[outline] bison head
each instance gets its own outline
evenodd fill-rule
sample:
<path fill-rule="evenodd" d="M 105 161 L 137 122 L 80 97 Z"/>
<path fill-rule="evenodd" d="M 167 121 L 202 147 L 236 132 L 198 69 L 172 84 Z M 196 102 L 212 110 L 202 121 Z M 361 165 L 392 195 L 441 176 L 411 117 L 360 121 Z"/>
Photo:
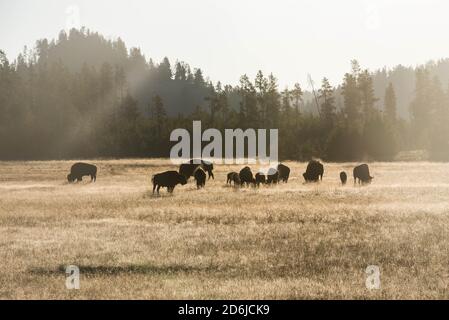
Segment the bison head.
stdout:
<path fill-rule="evenodd" d="M 67 177 L 68 182 L 70 183 L 74 181 L 75 180 L 73 176 L 71 175 L 73 174 L 68 174 Z"/>

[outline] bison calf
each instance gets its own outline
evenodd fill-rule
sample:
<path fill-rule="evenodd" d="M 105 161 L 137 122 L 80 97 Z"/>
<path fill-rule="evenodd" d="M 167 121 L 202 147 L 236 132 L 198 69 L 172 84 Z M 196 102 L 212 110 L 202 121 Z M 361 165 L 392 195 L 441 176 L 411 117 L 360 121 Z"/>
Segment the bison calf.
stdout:
<path fill-rule="evenodd" d="M 71 167 L 70 174 L 67 175 L 67 179 L 69 183 L 76 181 L 82 181 L 82 177 L 85 176 L 89 176 L 91 177 L 91 181 L 96 182 L 97 167 L 94 165 L 78 162 L 80 163 L 76 163 Z"/>
<path fill-rule="evenodd" d="M 260 172 L 258 172 L 257 174 L 256 172 L 255 178 L 255 182 L 257 186 L 258 188 L 262 182 L 263 185 L 264 184 L 266 183 L 266 178 L 264 174 Z"/>
<path fill-rule="evenodd" d="M 342 171 L 341 173 L 340 171 L 340 178 L 342 185 L 345 185 L 347 181 L 347 176 L 346 172 Z"/>
<path fill-rule="evenodd" d="M 174 189 L 177 184 L 185 185 L 187 182 L 186 178 L 182 175 L 180 174 L 176 171 L 167 171 L 162 173 L 156 174 L 152 177 L 153 189 L 153 195 L 157 187 L 157 192 L 159 195 L 159 191 L 161 187 L 167 187 L 167 189 L 169 193 L 173 193 Z"/>

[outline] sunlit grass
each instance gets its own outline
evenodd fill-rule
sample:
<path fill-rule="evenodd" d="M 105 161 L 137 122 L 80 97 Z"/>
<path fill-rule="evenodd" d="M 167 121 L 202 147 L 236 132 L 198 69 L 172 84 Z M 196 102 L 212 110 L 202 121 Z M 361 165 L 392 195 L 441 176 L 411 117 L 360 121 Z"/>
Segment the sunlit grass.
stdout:
<path fill-rule="evenodd" d="M 198 191 L 191 180 L 188 185 L 176 188 L 172 196 L 163 191 L 158 198 L 151 194 L 150 178 L 153 173 L 176 168 L 165 159 L 92 161 L 99 169 L 97 183 L 66 184 L 65 178 L 73 161 L 0 162 L 0 298 L 177 298 L 289 298 L 446 298 L 449 272 L 449 165 L 430 163 L 372 163 L 373 184 L 365 187 L 352 186 L 352 164 L 325 164 L 324 182 L 317 184 L 303 184 L 302 175 L 306 164 L 287 162 L 292 170 L 290 183 L 272 187 L 235 189 L 226 185 L 226 172 L 239 170 L 238 166 L 216 166 L 215 179 L 207 181 L 206 188 Z M 64 267 L 71 264 L 81 267 L 81 291 L 66 290 Z M 370 291 L 365 288 L 365 267 L 373 264 L 381 267 L 381 290 Z M 340 170 L 346 170 L 350 178 L 344 188 L 339 182 Z"/>

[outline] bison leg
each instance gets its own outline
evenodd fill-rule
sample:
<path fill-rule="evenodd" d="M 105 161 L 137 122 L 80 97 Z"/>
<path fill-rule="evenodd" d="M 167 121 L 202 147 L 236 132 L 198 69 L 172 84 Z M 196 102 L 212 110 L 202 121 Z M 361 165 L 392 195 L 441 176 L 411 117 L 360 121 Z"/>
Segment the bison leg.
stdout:
<path fill-rule="evenodd" d="M 161 187 L 159 184 L 157 187 L 157 193 L 159 196 L 159 192 Z"/>

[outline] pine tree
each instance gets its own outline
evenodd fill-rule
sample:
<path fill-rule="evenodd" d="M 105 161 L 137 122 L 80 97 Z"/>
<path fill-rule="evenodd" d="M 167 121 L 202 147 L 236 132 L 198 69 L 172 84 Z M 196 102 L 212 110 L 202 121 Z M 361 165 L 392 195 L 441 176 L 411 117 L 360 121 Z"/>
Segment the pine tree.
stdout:
<path fill-rule="evenodd" d="M 357 83 L 360 93 L 360 110 L 363 114 L 365 121 L 373 116 L 375 104 L 377 100 L 374 94 L 374 90 L 372 77 L 368 70 L 363 71 L 358 73 Z"/>
<path fill-rule="evenodd" d="M 301 114 L 300 106 L 303 101 L 302 96 L 303 96 L 303 92 L 299 84 L 300 83 L 295 83 L 294 86 L 294 88 L 291 92 L 292 97 L 293 101 L 293 106 L 295 113 L 295 122 L 297 128 L 298 126 L 299 118 Z"/>
<path fill-rule="evenodd" d="M 385 103 L 384 110 L 386 119 L 393 125 L 396 121 L 397 117 L 396 102 L 396 96 L 393 84 L 390 82 L 385 92 L 384 105 Z"/>
<path fill-rule="evenodd" d="M 324 120 L 328 122 L 332 122 L 335 116 L 335 112 L 336 108 L 335 105 L 334 90 L 332 86 L 330 84 L 328 79 L 323 77 L 321 89 L 318 91 L 320 100 L 322 101 L 321 106 L 321 114 Z"/>

